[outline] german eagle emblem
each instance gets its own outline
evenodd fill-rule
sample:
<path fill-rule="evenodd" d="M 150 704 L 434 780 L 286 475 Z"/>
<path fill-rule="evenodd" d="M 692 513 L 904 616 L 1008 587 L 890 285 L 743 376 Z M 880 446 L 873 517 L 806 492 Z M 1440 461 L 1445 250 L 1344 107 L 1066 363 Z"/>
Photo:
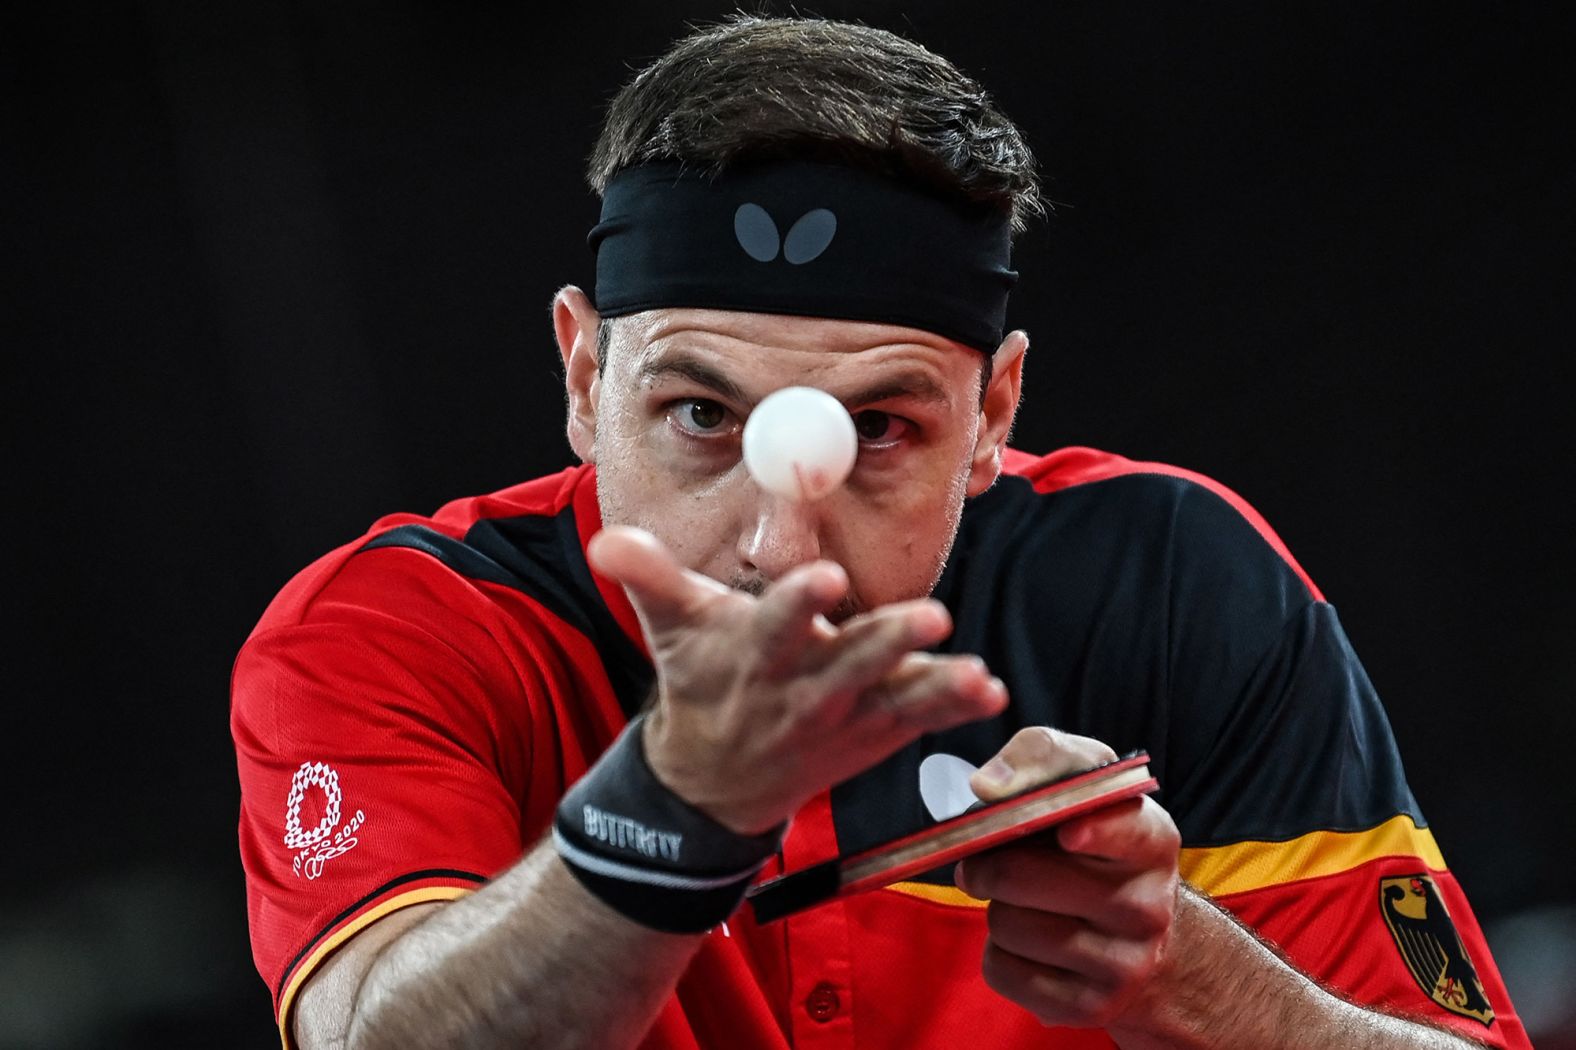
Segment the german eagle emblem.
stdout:
<path fill-rule="evenodd" d="M 1380 879 L 1380 907 L 1407 967 L 1424 992 L 1441 1007 L 1489 1026 L 1496 1016 L 1432 878 L 1425 874 Z"/>

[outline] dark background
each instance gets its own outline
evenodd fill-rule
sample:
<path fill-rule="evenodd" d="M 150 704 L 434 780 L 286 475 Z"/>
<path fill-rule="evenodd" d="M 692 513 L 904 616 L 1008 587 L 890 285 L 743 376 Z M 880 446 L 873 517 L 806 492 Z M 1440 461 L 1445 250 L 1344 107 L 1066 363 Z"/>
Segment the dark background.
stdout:
<path fill-rule="evenodd" d="M 592 283 L 585 236 L 599 208 L 580 176 L 605 102 L 634 69 L 725 4 L 542 6 L 496 3 L 181 4 L 146 2 L 0 14 L 5 116 L 0 231 L 10 522 L 4 556 L 8 617 L 0 892 L 0 1046 L 276 1046 L 265 987 L 250 966 L 235 831 L 238 795 L 227 727 L 227 676 L 234 654 L 272 594 L 304 564 L 393 510 L 421 511 L 566 465 L 561 379 L 546 308 L 558 285 Z M 1561 382 L 1573 285 L 1568 34 L 1539 8 L 1489 7 L 1453 16 L 1430 4 L 925 4 L 827 4 L 802 10 L 864 20 L 914 37 L 982 80 L 1040 155 L 1055 215 L 1020 241 L 1010 323 L 1032 333 L 1018 448 L 1087 444 L 1210 473 L 1257 505 L 1333 602 L 1388 705 L 1413 787 L 1485 926 L 1520 1007 L 1555 1046 L 1576 971 L 1568 744 L 1574 729 L 1570 390 Z"/>

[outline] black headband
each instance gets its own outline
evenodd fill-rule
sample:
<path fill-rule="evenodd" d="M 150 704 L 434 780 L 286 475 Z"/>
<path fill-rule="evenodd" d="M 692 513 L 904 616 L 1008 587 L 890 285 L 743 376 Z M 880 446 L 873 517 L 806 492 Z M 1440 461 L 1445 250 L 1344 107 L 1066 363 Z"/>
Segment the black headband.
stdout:
<path fill-rule="evenodd" d="M 1010 223 L 1007 215 L 984 208 L 970 213 L 922 191 L 858 169 L 818 162 L 784 161 L 729 170 L 714 179 L 674 161 L 626 168 L 606 184 L 600 220 L 587 238 L 596 259 L 596 305 L 602 317 L 615 317 L 660 307 L 696 307 L 876 321 L 929 331 L 990 354 L 1002 340 L 1008 294 L 1019 276 L 1010 267 Z"/>

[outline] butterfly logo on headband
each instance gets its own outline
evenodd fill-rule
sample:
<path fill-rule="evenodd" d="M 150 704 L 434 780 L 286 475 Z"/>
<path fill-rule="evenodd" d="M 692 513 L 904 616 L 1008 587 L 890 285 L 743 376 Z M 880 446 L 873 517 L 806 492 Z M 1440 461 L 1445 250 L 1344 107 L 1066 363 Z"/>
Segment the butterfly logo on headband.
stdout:
<path fill-rule="evenodd" d="M 837 221 L 835 214 L 827 208 L 816 208 L 799 217 L 790 228 L 785 238 L 780 236 L 776 223 L 764 208 L 754 203 L 744 203 L 735 211 L 734 232 L 741 247 L 751 258 L 764 263 L 774 261 L 780 248 L 784 259 L 790 264 L 799 265 L 813 261 L 827 249 L 836 233 Z"/>

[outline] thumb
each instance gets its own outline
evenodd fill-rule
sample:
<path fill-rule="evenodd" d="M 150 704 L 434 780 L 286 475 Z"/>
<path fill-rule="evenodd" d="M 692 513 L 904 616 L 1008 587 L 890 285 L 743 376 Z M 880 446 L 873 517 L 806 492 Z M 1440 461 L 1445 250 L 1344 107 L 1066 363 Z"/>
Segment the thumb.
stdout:
<path fill-rule="evenodd" d="M 662 631 L 692 618 L 700 605 L 709 598 L 733 593 L 724 584 L 682 567 L 667 548 L 650 532 L 636 527 L 615 525 L 605 527 L 593 536 L 587 546 L 587 558 L 593 570 L 622 585 L 648 633 Z"/>
<path fill-rule="evenodd" d="M 1019 730 L 993 758 L 971 776 L 970 787 L 981 800 L 989 803 L 1115 759 L 1115 752 L 1101 741 L 1057 730 L 1047 726 L 1030 726 Z"/>

